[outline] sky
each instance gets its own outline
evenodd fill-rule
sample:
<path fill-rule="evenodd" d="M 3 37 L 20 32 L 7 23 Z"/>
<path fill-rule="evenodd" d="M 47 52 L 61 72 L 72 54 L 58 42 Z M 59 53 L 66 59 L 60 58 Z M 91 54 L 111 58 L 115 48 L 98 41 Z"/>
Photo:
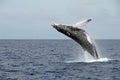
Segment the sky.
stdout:
<path fill-rule="evenodd" d="M 86 25 L 83 29 L 84 29 L 95 39 L 120 39 L 120 12 L 118 8 L 120 7 L 119 0 L 0 0 L 0 39 L 69 39 L 69 38 L 62 34 L 57 32 L 56 30 L 51 27 L 52 22 L 53 23 L 70 24 L 72 24 L 71 25 L 82 20 L 91 18 L 92 20 L 91 22 Z"/>

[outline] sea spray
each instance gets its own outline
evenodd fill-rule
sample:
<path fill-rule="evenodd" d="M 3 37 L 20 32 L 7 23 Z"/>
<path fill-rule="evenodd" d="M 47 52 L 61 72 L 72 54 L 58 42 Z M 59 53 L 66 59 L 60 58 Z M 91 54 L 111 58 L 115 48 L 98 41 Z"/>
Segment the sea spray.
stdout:
<path fill-rule="evenodd" d="M 70 63 L 81 62 L 91 63 L 96 62 L 106 62 L 111 60 L 113 60 L 106 57 L 101 57 L 98 59 L 93 58 L 90 54 L 91 53 L 89 53 L 86 51 L 84 51 L 83 55 L 85 56 L 82 58 L 80 58 L 81 54 L 76 57 L 77 58 L 71 61 L 66 61 L 66 63 Z"/>
<path fill-rule="evenodd" d="M 84 51 L 84 61 L 88 62 L 86 61 L 96 60 L 90 55 L 91 54 L 86 51 Z"/>
<path fill-rule="evenodd" d="M 110 59 L 106 57 L 105 58 L 101 58 L 96 60 L 84 61 L 88 63 L 99 62 L 107 62 L 113 59 Z"/>

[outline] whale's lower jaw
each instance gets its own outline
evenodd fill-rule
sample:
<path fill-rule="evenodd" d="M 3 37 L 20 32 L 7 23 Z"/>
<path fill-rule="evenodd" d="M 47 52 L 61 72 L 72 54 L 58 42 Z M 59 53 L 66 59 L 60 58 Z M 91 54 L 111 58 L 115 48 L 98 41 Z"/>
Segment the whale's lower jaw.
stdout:
<path fill-rule="evenodd" d="M 56 25 L 54 26 L 53 26 L 56 30 L 71 38 L 79 44 L 80 44 L 81 47 L 85 50 L 95 59 L 99 59 L 99 55 L 98 54 L 94 43 L 93 43 L 91 38 L 88 39 L 88 35 L 90 37 L 85 31 L 86 30 L 75 28 L 72 26 L 60 25 Z"/>

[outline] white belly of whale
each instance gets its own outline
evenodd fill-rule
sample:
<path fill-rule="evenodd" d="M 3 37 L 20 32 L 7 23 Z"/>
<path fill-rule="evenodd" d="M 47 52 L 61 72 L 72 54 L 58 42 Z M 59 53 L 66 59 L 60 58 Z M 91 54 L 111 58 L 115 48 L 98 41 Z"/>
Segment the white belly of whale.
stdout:
<path fill-rule="evenodd" d="M 90 36 L 86 33 L 87 39 L 91 44 L 93 43 Z"/>

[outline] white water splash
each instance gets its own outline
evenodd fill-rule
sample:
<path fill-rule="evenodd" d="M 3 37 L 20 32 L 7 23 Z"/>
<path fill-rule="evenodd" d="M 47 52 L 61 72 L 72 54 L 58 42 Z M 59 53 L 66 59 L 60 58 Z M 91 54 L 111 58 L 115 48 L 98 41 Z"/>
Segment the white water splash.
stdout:
<path fill-rule="evenodd" d="M 94 59 L 87 51 L 84 51 L 84 59 L 78 58 L 80 59 L 76 58 L 78 59 L 71 61 L 66 61 L 66 63 L 70 63 L 81 62 L 91 63 L 96 62 L 106 62 L 110 60 L 112 60 L 106 57 L 98 59 Z"/>
<path fill-rule="evenodd" d="M 95 60 L 85 61 L 86 62 L 90 63 L 95 62 L 108 62 L 110 59 L 111 61 L 111 59 L 104 57 L 106 58 L 101 58 L 96 60 L 94 59 Z"/>
<path fill-rule="evenodd" d="M 83 61 L 78 60 L 74 61 L 76 60 L 72 61 L 66 61 L 66 63 L 70 63 L 83 62 L 88 63 L 101 62 L 107 62 L 113 59 L 110 59 L 106 57 L 105 58 L 101 58 L 96 60 L 94 59 L 95 60 Z"/>
<path fill-rule="evenodd" d="M 96 60 L 90 55 L 91 54 L 86 51 L 84 51 L 84 61 L 87 62 L 92 60 Z"/>
<path fill-rule="evenodd" d="M 85 61 L 83 62 L 106 62 L 112 59 L 109 59 L 105 57 L 106 58 L 95 59 L 90 55 L 91 54 L 86 51 L 84 51 L 84 53 Z M 99 54 L 99 56 L 100 56 L 100 55 Z"/>
<path fill-rule="evenodd" d="M 81 62 L 83 61 L 67 61 L 64 63 L 74 63 Z"/>

